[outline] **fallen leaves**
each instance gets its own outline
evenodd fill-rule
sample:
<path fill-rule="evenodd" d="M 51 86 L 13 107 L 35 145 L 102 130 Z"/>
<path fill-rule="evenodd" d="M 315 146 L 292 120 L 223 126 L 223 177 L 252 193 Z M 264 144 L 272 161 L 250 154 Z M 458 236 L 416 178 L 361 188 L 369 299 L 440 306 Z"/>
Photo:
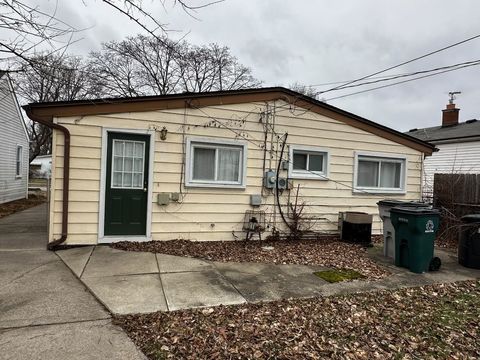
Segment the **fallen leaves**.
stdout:
<path fill-rule="evenodd" d="M 38 192 L 33 194 L 29 194 L 28 199 L 21 199 L 2 204 L 0 206 L 0 218 L 16 213 L 41 204 L 47 201 L 45 192 Z"/>
<path fill-rule="evenodd" d="M 115 317 L 115 322 L 122 327 L 150 359 L 166 358 L 197 359 L 304 359 L 385 359 L 446 358 L 459 359 L 480 357 L 480 282 L 468 281 L 459 283 L 426 286 L 418 288 L 357 294 L 345 296 L 282 301 L 179 311 L 167 313 L 160 312 L 151 314 L 120 316 Z"/>
<path fill-rule="evenodd" d="M 254 241 L 246 242 L 234 241 L 196 242 L 185 240 L 157 241 L 143 242 L 120 242 L 112 244 L 112 247 L 123 250 L 152 252 L 180 256 L 188 256 L 223 262 L 249 262 L 283 264 L 293 264 L 316 265 L 341 269 L 355 270 L 370 279 L 380 279 L 388 276 L 389 272 L 367 256 L 365 248 L 360 245 L 341 242 L 335 237 L 326 237 L 316 240 L 280 241 Z M 266 246 L 270 250 L 263 250 Z"/>

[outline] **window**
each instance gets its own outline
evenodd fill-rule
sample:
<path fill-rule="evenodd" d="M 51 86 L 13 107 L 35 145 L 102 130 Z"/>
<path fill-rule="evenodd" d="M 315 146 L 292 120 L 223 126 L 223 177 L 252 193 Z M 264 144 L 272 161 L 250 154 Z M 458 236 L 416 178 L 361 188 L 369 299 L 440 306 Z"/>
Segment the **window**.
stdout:
<path fill-rule="evenodd" d="M 113 151 L 112 172 L 111 187 L 114 188 L 138 189 L 143 188 L 144 176 L 144 165 L 145 143 L 141 141 L 130 141 L 113 139 Z"/>
<path fill-rule="evenodd" d="M 313 147 L 291 145 L 290 150 L 289 177 L 292 178 L 309 178 L 323 180 L 327 180 L 328 172 L 328 160 L 329 156 L 328 152 L 324 149 Z"/>
<path fill-rule="evenodd" d="M 187 167 L 186 186 L 211 186 L 234 187 L 244 187 L 245 183 L 245 175 L 246 143 L 238 141 L 200 139 L 197 138 L 193 139 L 187 139 Z"/>
<path fill-rule="evenodd" d="M 19 145 L 18 145 L 16 149 L 16 173 L 15 173 L 17 178 L 21 178 L 22 176 L 22 163 L 23 151 L 23 147 Z"/>
<path fill-rule="evenodd" d="M 376 192 L 404 192 L 405 187 L 404 183 L 405 179 L 406 158 L 402 157 L 386 157 L 367 154 L 356 154 L 355 189 L 364 190 L 372 190 Z"/>

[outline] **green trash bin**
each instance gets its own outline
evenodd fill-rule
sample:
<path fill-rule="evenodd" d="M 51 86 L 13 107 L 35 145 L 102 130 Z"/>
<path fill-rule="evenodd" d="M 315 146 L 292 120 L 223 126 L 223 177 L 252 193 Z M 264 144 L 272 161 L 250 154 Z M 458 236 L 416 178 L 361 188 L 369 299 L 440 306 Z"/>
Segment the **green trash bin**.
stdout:
<path fill-rule="evenodd" d="M 439 225 L 440 219 L 439 213 L 436 209 L 418 208 L 395 207 L 391 209 L 391 220 L 395 230 L 395 266 L 404 267 L 415 273 L 422 273 L 431 270 L 437 270 L 440 266 L 440 258 L 434 258 L 434 242 Z"/>

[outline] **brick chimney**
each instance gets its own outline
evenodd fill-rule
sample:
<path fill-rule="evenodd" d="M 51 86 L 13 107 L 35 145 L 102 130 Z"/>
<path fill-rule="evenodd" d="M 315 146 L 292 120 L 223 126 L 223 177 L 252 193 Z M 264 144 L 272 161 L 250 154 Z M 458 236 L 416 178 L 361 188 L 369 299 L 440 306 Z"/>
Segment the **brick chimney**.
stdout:
<path fill-rule="evenodd" d="M 458 124 L 459 120 L 459 113 L 460 109 L 456 108 L 456 106 L 453 102 L 449 102 L 451 103 L 447 104 L 446 109 L 442 110 L 442 127 L 453 126 Z"/>

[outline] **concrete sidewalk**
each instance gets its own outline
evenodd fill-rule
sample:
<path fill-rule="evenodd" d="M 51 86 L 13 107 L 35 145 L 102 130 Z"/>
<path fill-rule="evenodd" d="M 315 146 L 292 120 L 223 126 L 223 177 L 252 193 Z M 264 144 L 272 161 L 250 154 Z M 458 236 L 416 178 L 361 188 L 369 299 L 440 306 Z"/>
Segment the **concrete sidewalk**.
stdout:
<path fill-rule="evenodd" d="M 318 295 L 318 285 L 326 283 L 312 273 L 322 268 L 299 265 L 236 264 L 215 263 L 192 258 L 150 253 L 130 252 L 114 249 L 107 246 L 91 246 L 57 251 L 58 255 L 110 311 L 117 314 L 140 313 L 222 305 L 238 304 L 250 301 L 274 300 L 289 297 L 304 297 Z"/>
<path fill-rule="evenodd" d="M 141 359 L 145 358 L 121 329 L 113 325 L 108 312 L 54 253 L 46 250 L 45 215 L 46 207 L 42 205 L 0 220 L 0 359 Z"/>
<path fill-rule="evenodd" d="M 340 294 L 413 286 L 418 286 L 480 278 L 480 270 L 467 269 L 458 265 L 454 256 L 447 252 L 438 250 L 436 255 L 442 257 L 443 267 L 438 273 L 414 274 L 404 269 L 395 267 L 390 261 L 381 256 L 381 247 L 376 247 L 371 250 L 371 256 L 390 269 L 392 275 L 384 279 L 376 281 L 359 281 L 331 284 L 315 276 L 313 272 L 325 269 L 320 267 L 300 265 L 282 265 L 251 263 L 229 263 L 211 262 L 192 258 L 142 252 L 131 252 L 114 249 L 107 246 L 90 246 L 58 251 L 59 256 L 110 311 L 119 314 L 142 313 L 224 305 L 277 300 L 285 298 L 299 298 Z"/>

